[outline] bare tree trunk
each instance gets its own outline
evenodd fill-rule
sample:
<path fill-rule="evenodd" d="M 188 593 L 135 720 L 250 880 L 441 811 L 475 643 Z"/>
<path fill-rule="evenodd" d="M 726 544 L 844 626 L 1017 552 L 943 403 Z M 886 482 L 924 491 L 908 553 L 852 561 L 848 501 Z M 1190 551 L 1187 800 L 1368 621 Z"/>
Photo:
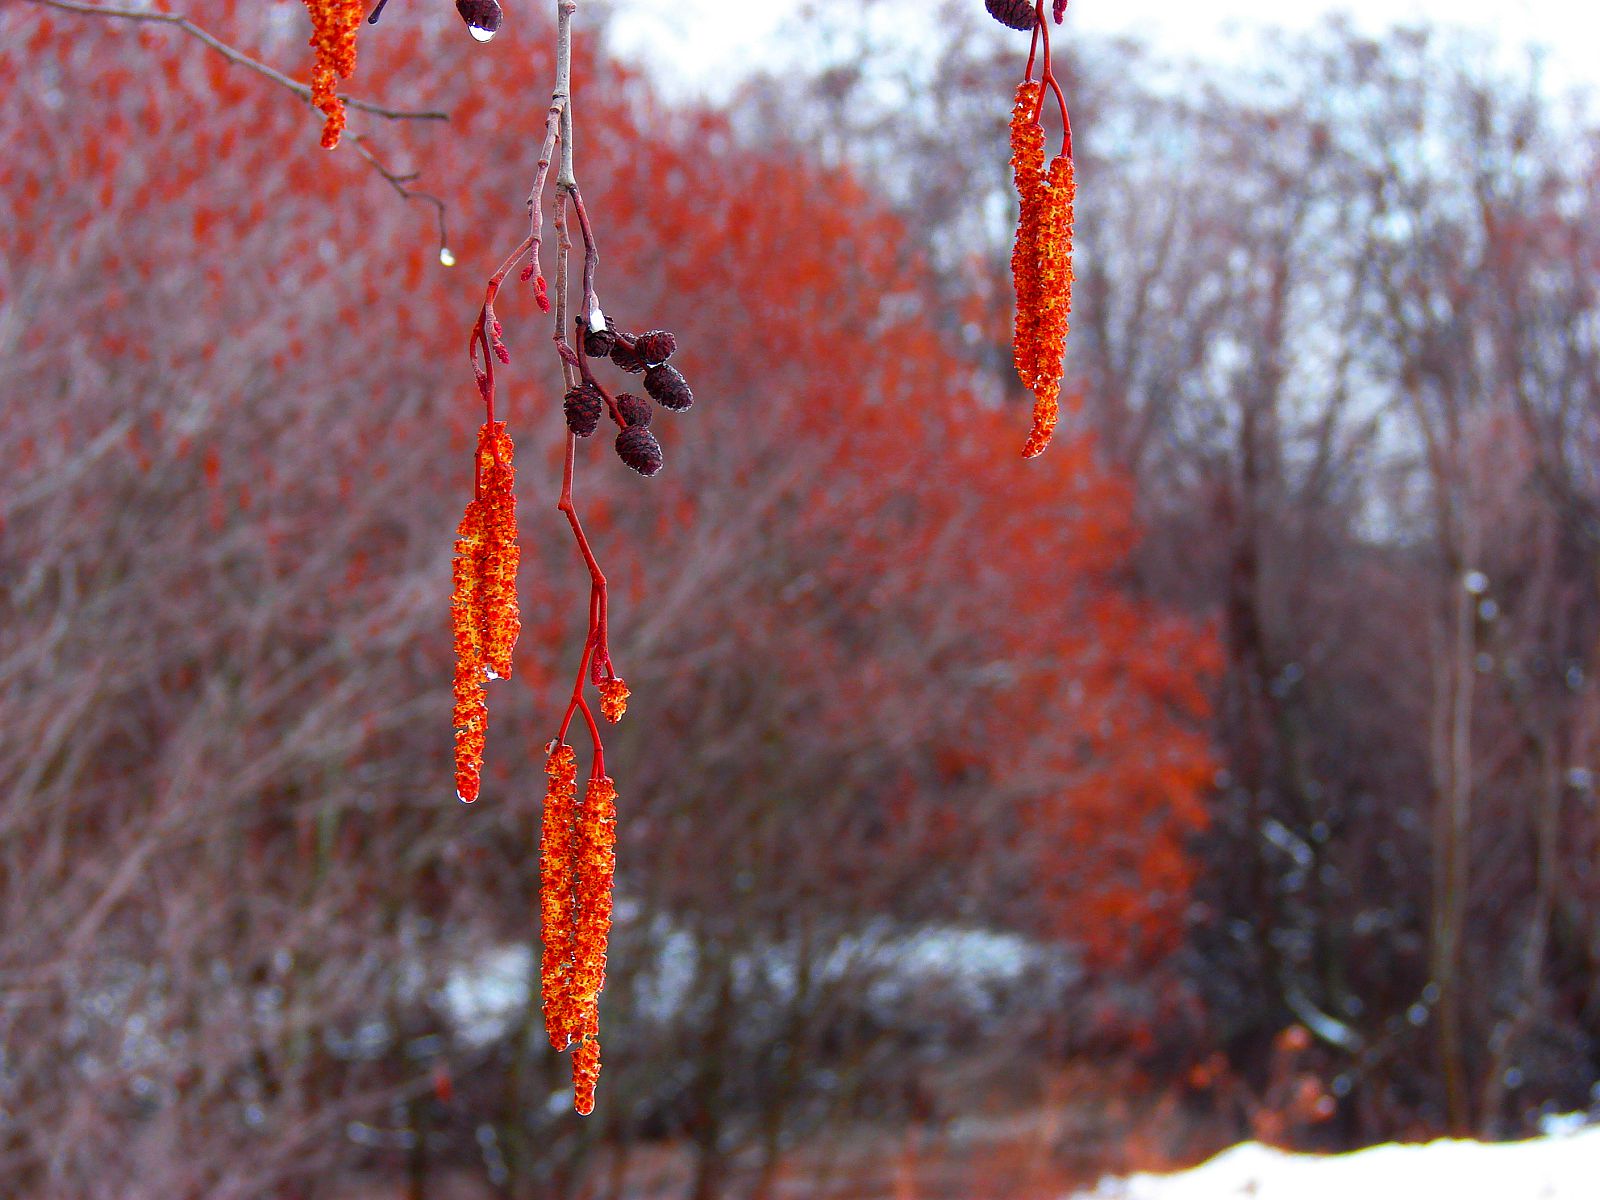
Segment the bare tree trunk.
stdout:
<path fill-rule="evenodd" d="M 1475 677 L 1473 622 L 1476 595 L 1465 586 L 1458 572 L 1452 571 L 1452 635 L 1444 667 L 1445 687 L 1441 699 L 1443 722 L 1441 776 L 1436 821 L 1431 956 L 1431 982 L 1438 988 L 1436 1041 L 1443 1074 L 1448 1126 L 1452 1133 L 1462 1137 L 1471 1132 L 1471 1115 L 1463 1047 L 1461 944 L 1468 898 L 1472 770 L 1471 718 Z M 1452 564 L 1460 560 L 1447 556 Z"/>

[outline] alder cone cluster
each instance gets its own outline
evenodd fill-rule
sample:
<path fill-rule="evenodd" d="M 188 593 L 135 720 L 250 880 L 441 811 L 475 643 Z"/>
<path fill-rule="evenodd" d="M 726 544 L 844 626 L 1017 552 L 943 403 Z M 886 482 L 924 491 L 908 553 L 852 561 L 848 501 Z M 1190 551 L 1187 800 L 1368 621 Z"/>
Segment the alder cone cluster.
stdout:
<path fill-rule="evenodd" d="M 628 374 L 644 373 L 644 388 L 650 398 L 626 391 L 612 398 L 584 366 L 585 380 L 567 391 L 563 405 L 568 428 L 579 438 L 593 435 L 603 411 L 608 411 L 620 428 L 614 447 L 625 465 L 644 476 L 654 476 L 665 463 L 660 443 L 649 428 L 653 415 L 652 399 L 666 409 L 680 413 L 693 405 L 693 394 L 682 373 L 665 362 L 677 351 L 676 335 L 660 328 L 637 334 L 620 331 L 608 316 L 604 328 L 590 330 L 584 317 L 576 319 L 583 351 L 589 359 L 605 358 Z"/>
<path fill-rule="evenodd" d="M 996 20 L 1010 28 L 1021 31 L 1031 31 L 1034 27 L 1037 17 L 1036 5 L 1031 0 L 986 0 L 986 10 Z"/>

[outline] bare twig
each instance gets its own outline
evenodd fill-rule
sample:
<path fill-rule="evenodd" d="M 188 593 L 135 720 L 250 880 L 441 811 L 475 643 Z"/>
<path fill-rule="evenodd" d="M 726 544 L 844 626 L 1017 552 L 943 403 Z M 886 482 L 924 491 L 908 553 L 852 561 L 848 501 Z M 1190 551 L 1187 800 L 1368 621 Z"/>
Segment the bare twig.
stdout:
<path fill-rule="evenodd" d="M 431 193 L 418 190 L 408 186 L 419 177 L 415 172 L 404 175 L 397 174 L 388 169 L 367 146 L 365 137 L 361 135 L 350 135 L 350 139 L 363 159 L 406 200 L 416 200 L 432 205 L 437 213 L 441 262 L 450 265 L 454 262 L 448 248 L 447 217 L 447 206 L 441 198 Z"/>

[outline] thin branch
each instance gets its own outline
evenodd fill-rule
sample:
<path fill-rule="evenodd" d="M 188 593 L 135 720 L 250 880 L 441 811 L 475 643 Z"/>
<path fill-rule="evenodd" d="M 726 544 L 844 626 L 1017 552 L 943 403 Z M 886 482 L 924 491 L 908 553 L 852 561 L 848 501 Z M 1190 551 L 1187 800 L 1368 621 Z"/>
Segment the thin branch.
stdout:
<path fill-rule="evenodd" d="M 309 105 L 311 101 L 311 88 L 224 42 L 178 13 L 119 8 L 70 0 L 29 0 L 37 5 L 71 13 L 169 25 L 197 39 L 229 61 L 242 66 L 291 91 Z M 449 113 L 434 110 L 420 111 L 397 109 L 342 94 L 341 98 L 350 107 L 391 120 L 450 120 Z"/>
<path fill-rule="evenodd" d="M 445 202 L 434 194 L 414 189 L 408 186 L 418 178 L 418 173 L 399 175 L 389 170 L 366 146 L 366 139 L 361 135 L 348 135 L 358 152 L 401 197 L 407 200 L 416 200 L 432 205 L 437 213 L 441 261 L 450 266 L 454 257 L 449 253 L 446 215 L 447 209 Z"/>

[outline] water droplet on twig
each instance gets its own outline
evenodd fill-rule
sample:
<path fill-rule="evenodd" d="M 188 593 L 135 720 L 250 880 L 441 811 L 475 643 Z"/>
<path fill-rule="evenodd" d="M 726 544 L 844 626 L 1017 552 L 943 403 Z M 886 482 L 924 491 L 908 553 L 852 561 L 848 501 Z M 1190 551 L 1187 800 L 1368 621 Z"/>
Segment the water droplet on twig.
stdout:
<path fill-rule="evenodd" d="M 439 260 L 442 265 L 448 267 L 456 265 L 456 259 L 451 250 L 447 247 L 441 247 L 439 254 Z"/>

